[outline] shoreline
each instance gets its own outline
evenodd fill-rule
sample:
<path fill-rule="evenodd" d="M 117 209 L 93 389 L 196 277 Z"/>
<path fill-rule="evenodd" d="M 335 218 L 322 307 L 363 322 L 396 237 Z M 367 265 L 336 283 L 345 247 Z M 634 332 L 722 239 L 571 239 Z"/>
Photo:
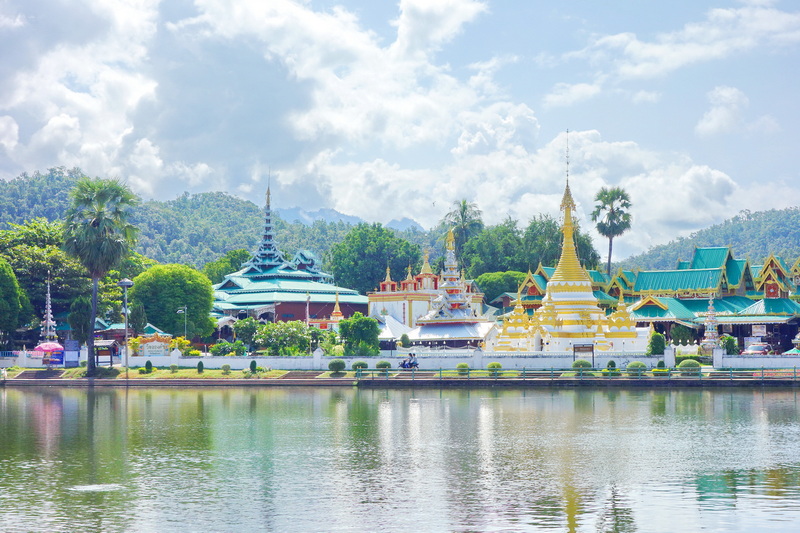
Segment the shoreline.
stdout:
<path fill-rule="evenodd" d="M 661 389 L 672 388 L 800 388 L 800 382 L 792 379 L 766 378 L 733 379 L 721 378 L 650 378 L 644 379 L 606 378 L 598 377 L 577 379 L 573 377 L 565 378 L 529 378 L 525 379 L 509 378 L 450 378 L 444 379 L 432 378 L 416 379 L 400 378 L 378 379 L 356 379 L 351 377 L 335 378 L 294 379 L 271 378 L 267 379 L 121 379 L 95 378 L 61 379 L 56 378 L 38 379 L 9 379 L 0 381 L 0 387 L 17 388 L 38 387 L 87 388 L 177 388 L 282 387 L 346 387 L 387 389 L 432 388 L 580 388 L 588 387 L 601 388 Z"/>

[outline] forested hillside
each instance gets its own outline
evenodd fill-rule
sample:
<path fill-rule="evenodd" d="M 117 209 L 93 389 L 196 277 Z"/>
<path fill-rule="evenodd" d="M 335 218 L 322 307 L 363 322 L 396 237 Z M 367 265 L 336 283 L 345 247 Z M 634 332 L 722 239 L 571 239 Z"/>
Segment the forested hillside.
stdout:
<path fill-rule="evenodd" d="M 647 252 L 619 262 L 618 266 L 628 269 L 674 269 L 678 261 L 691 259 L 695 247 L 714 246 L 731 246 L 735 258 L 750 259 L 751 264 L 759 264 L 771 254 L 782 257 L 791 265 L 800 255 L 800 206 L 785 209 L 756 212 L 743 211 L 738 215 L 721 223 L 699 231 L 685 238 L 680 238 L 663 245 L 653 247 Z"/>
<path fill-rule="evenodd" d="M 137 252 L 162 263 L 182 263 L 200 267 L 233 249 L 242 248 L 253 251 L 260 241 L 263 225 L 263 207 L 223 192 L 192 194 L 187 193 L 171 201 L 144 201 L 134 211 L 132 222 L 140 228 Z M 80 169 L 54 168 L 45 173 L 24 174 L 8 182 L 0 181 L 0 229 L 8 229 L 10 223 L 20 224 L 35 217 L 43 217 L 51 221 L 60 220 L 69 203 L 68 194 L 75 181 L 83 175 Z M 321 258 L 333 244 L 340 241 L 352 226 L 343 222 L 332 223 L 317 221 L 308 226 L 299 222 L 287 223 L 274 214 L 273 219 L 278 244 L 291 258 L 298 249 L 309 249 Z"/>

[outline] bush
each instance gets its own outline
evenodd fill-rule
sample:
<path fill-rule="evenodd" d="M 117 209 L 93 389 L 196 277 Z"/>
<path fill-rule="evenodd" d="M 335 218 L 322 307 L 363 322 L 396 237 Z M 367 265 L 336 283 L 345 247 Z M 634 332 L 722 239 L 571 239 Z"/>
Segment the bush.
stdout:
<path fill-rule="evenodd" d="M 222 374 L 226 375 L 230 374 L 231 368 L 229 364 L 224 364 L 221 366 Z"/>
<path fill-rule="evenodd" d="M 190 351 L 189 349 L 186 355 L 192 357 L 197 357 L 201 356 L 201 352 L 199 350 L 195 349 L 191 349 Z"/>
<path fill-rule="evenodd" d="M 456 369 L 458 370 L 458 374 L 463 376 L 469 374 L 469 367 L 468 363 L 464 362 L 456 364 Z"/>
<path fill-rule="evenodd" d="M 249 367 L 250 368 L 250 372 L 254 374 L 257 370 L 257 364 L 256 360 L 251 360 Z"/>
<path fill-rule="evenodd" d="M 203 373 L 204 369 L 204 366 L 202 361 L 199 361 L 197 364 L 197 372 L 199 373 Z"/>
<path fill-rule="evenodd" d="M 265 373 L 266 371 L 265 367 L 257 366 L 255 370 L 256 373 Z"/>
<path fill-rule="evenodd" d="M 665 368 L 665 364 L 663 360 L 659 360 L 657 363 L 656 368 L 662 369 Z"/>
<path fill-rule="evenodd" d="M 666 347 L 666 340 L 664 335 L 657 332 L 653 332 L 649 340 L 646 352 L 646 355 L 663 355 Z"/>
<path fill-rule="evenodd" d="M 138 373 L 142 375 L 147 374 L 149 373 L 145 367 L 139 367 L 138 369 Z"/>
<path fill-rule="evenodd" d="M 370 343 L 361 342 L 353 346 L 348 346 L 344 347 L 344 355 L 348 357 L 373 357 L 379 355 L 379 349 L 369 344 Z"/>
<path fill-rule="evenodd" d="M 339 373 L 343 371 L 346 367 L 346 362 L 342 359 L 337 358 L 330 361 L 328 365 L 329 370 L 334 373 Z"/>
<path fill-rule="evenodd" d="M 170 364 L 170 369 L 171 373 L 177 373 L 179 368 L 177 364 L 172 364 L 171 366 Z"/>
<path fill-rule="evenodd" d="M 487 365 L 487 369 L 490 370 L 490 374 L 495 377 L 499 376 L 499 371 L 502 367 L 501 363 L 497 362 L 491 362 Z"/>
<path fill-rule="evenodd" d="M 145 367 L 146 373 L 152 373 L 153 369 L 153 366 L 151 361 L 149 360 L 147 360 L 145 364 Z"/>
<path fill-rule="evenodd" d="M 378 369 L 387 369 L 391 368 L 391 363 L 387 361 L 383 360 L 382 360 L 377 363 L 376 363 L 375 367 Z"/>
<path fill-rule="evenodd" d="M 720 345 L 724 350 L 726 355 L 735 355 L 739 354 L 739 348 L 737 339 L 735 337 L 728 335 L 724 335 L 720 340 Z"/>
<path fill-rule="evenodd" d="M 592 364 L 588 360 L 582 359 L 577 359 L 572 363 L 572 368 L 575 369 L 585 368 L 587 369 L 592 368 Z"/>
<path fill-rule="evenodd" d="M 607 364 L 607 368 L 610 369 L 616 369 L 616 364 L 614 360 L 609 360 Z"/>
<path fill-rule="evenodd" d="M 410 339 L 406 333 L 403 333 L 399 339 L 399 343 L 403 348 L 407 348 L 412 345 Z"/>
<path fill-rule="evenodd" d="M 621 376 L 621 372 L 616 369 L 616 362 L 610 359 L 605 370 L 604 368 L 602 371 L 603 376 Z"/>
<path fill-rule="evenodd" d="M 88 361 L 84 360 L 83 360 L 81 361 L 80 362 L 80 367 L 86 367 L 88 365 Z"/>
<path fill-rule="evenodd" d="M 699 362 L 695 360 L 691 359 L 687 359 L 678 364 L 677 369 L 681 371 L 681 375 L 686 376 L 698 376 L 701 371 L 701 366 Z"/>
<path fill-rule="evenodd" d="M 647 367 L 645 363 L 638 361 L 632 361 L 626 366 L 626 371 L 629 376 L 639 376 L 643 375 Z"/>
<path fill-rule="evenodd" d="M 368 363 L 364 361 L 355 361 L 352 365 L 351 367 L 353 371 L 360 369 L 367 369 L 368 367 Z"/>

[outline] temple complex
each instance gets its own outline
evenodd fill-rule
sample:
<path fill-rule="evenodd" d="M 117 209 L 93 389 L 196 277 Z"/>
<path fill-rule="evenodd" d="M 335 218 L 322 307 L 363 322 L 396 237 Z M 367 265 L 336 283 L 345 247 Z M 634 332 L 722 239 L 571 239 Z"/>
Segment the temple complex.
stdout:
<path fill-rule="evenodd" d="M 266 196 L 265 219 L 261 242 L 258 249 L 248 262 L 243 263 L 241 270 L 227 275 L 221 283 L 214 285 L 214 300 L 212 314 L 217 320 L 221 330 L 228 327 L 237 319 L 252 317 L 265 321 L 283 321 L 300 320 L 310 324 L 320 325 L 324 323 L 326 328 L 358 311 L 366 314 L 368 307 L 368 299 L 354 290 L 333 285 L 333 277 L 321 270 L 314 255 L 307 251 L 299 251 L 292 260 L 287 260 L 276 245 L 271 217 L 270 190 L 268 186 Z"/>
<path fill-rule="evenodd" d="M 494 348 L 500 351 L 570 352 L 580 346 L 591 350 L 644 351 L 648 341 L 648 328 L 637 328 L 624 300 L 620 297 L 615 311 L 609 315 L 599 307 L 595 284 L 588 272 L 580 263 L 575 246 L 573 212 L 575 204 L 567 181 L 560 208 L 564 213 L 562 228 L 563 238 L 561 254 L 557 265 L 547 281 L 544 294 L 531 317 L 522 305 L 521 291 L 530 287 L 529 281 L 538 288 L 540 282 L 531 275 L 521 285 L 513 311 L 503 318 L 502 331 L 498 334 Z"/>

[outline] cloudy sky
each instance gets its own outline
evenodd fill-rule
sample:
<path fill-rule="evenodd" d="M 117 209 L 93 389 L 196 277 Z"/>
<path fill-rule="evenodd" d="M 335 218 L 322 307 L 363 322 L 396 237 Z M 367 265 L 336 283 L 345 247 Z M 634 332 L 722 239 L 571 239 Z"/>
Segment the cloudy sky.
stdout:
<path fill-rule="evenodd" d="M 274 206 L 313 209 L 328 207 L 378 223 L 409 216 L 429 228 L 460 198 L 476 201 L 489 225 L 510 216 L 525 222 L 536 213 L 557 213 L 566 173 L 567 129 L 569 133 L 569 175 L 583 227 L 588 227 L 594 195 L 601 186 L 623 186 L 633 198 L 634 229 L 615 244 L 618 259 L 750 210 L 800 205 L 800 171 L 796 156 L 800 140 L 800 11 L 796 2 L 775 0 L 676 0 L 669 2 L 562 0 L 558 2 L 494 0 L 194 0 L 157 1 L 143 0 L 0 0 L 0 179 L 55 166 L 80 166 L 88 175 L 122 177 L 143 197 L 167 200 L 183 192 L 226 191 L 262 204 L 268 173 L 272 176 Z"/>

